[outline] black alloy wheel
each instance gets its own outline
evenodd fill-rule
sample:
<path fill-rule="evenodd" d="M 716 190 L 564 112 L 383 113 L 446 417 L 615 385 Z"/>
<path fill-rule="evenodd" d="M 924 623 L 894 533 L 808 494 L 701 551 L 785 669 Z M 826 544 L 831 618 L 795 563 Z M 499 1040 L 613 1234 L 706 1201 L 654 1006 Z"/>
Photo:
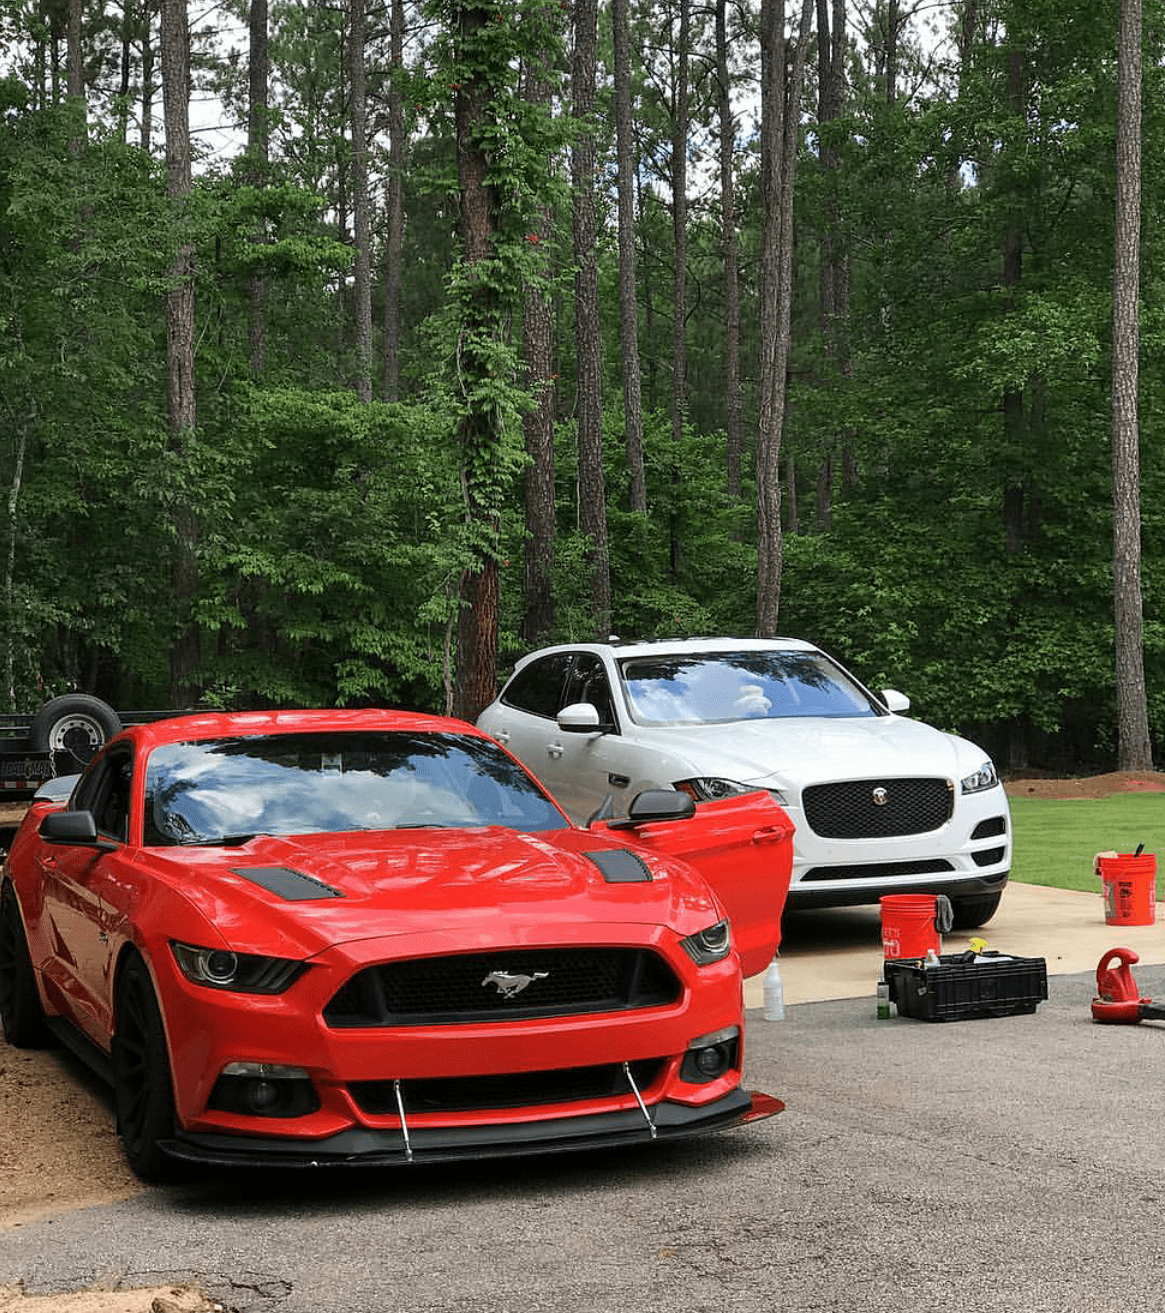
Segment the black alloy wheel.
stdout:
<path fill-rule="evenodd" d="M 14 890 L 9 882 L 5 882 L 0 897 L 0 1022 L 6 1042 L 16 1048 L 33 1048 L 45 1046 L 51 1039 L 38 995 L 21 915 Z"/>
<path fill-rule="evenodd" d="M 130 1167 L 146 1182 L 168 1179 L 175 1174 L 175 1163 L 159 1148 L 159 1141 L 173 1136 L 175 1121 L 172 1081 L 163 1024 L 152 982 L 144 962 L 136 954 L 123 966 L 116 993 L 116 1028 L 112 1048 L 117 1132 Z"/>

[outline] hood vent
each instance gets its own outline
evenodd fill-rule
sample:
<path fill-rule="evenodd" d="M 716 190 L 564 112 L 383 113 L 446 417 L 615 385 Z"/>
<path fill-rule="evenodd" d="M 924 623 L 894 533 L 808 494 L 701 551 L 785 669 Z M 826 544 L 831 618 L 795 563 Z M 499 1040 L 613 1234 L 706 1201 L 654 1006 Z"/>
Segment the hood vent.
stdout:
<path fill-rule="evenodd" d="M 289 868 L 273 866 L 269 867 L 255 867 L 233 868 L 234 873 L 256 884 L 286 901 L 303 901 L 330 898 L 340 898 L 344 896 L 340 891 L 310 876 Z"/>
<path fill-rule="evenodd" d="M 582 854 L 599 868 L 606 882 L 611 883 L 633 883 L 650 882 L 652 878 L 650 869 L 636 854 L 624 849 L 612 849 Z"/>

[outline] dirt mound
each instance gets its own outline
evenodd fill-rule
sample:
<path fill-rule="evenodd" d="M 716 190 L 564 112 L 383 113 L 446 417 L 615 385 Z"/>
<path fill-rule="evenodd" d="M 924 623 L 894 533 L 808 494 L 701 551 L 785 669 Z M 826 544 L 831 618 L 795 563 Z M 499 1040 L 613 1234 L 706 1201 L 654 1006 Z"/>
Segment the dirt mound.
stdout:
<path fill-rule="evenodd" d="M 1031 775 L 1005 780 L 1007 796 L 1014 798 L 1028 797 L 1066 800 L 1073 799 L 1102 799 L 1121 793 L 1165 792 L 1165 773 L 1156 771 L 1118 771 L 1087 777 L 1060 777 L 1040 775 Z"/>

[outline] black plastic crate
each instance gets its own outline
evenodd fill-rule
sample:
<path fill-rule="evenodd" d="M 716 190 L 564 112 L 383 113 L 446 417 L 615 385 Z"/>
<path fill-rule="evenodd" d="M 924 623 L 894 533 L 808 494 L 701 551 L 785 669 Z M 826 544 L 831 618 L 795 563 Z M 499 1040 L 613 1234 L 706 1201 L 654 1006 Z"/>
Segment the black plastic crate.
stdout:
<path fill-rule="evenodd" d="M 979 961 L 969 960 L 967 954 L 939 956 L 940 965 L 927 967 L 917 960 L 885 960 L 884 973 L 891 999 L 900 1015 L 931 1021 L 944 1021 L 1013 1015 L 1034 1012 L 1039 1002 L 1047 998 L 1046 960 L 988 953 L 978 955 Z"/>

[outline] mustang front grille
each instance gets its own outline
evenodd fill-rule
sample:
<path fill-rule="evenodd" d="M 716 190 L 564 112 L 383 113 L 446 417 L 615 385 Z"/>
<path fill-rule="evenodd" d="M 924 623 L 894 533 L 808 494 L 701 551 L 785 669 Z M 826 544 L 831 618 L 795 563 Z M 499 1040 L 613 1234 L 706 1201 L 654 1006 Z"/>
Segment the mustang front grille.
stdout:
<path fill-rule="evenodd" d="M 332 997 L 323 1012 L 325 1023 L 334 1028 L 403 1026 L 498 1021 L 632 1010 L 670 1004 L 680 995 L 681 984 L 665 960 L 651 950 L 630 948 L 558 948 L 550 947 L 405 960 L 363 968 Z"/>
<path fill-rule="evenodd" d="M 504 1109 L 538 1105 L 590 1102 L 634 1094 L 620 1063 L 578 1068 L 431 1079 L 401 1080 L 400 1096 L 408 1115 L 416 1114 Z M 394 1081 L 364 1081 L 349 1084 L 348 1089 L 360 1110 L 369 1115 L 390 1115 L 398 1113 Z M 635 1086 L 642 1092 L 656 1081 L 664 1061 L 653 1059 L 629 1063 Z"/>
<path fill-rule="evenodd" d="M 950 820 L 953 813 L 954 787 L 951 781 L 940 778 L 888 778 L 879 780 L 848 781 L 809 786 L 802 791 L 802 802 L 806 820 L 812 831 L 823 838 L 844 839 L 880 838 L 924 833 L 938 829 Z"/>

